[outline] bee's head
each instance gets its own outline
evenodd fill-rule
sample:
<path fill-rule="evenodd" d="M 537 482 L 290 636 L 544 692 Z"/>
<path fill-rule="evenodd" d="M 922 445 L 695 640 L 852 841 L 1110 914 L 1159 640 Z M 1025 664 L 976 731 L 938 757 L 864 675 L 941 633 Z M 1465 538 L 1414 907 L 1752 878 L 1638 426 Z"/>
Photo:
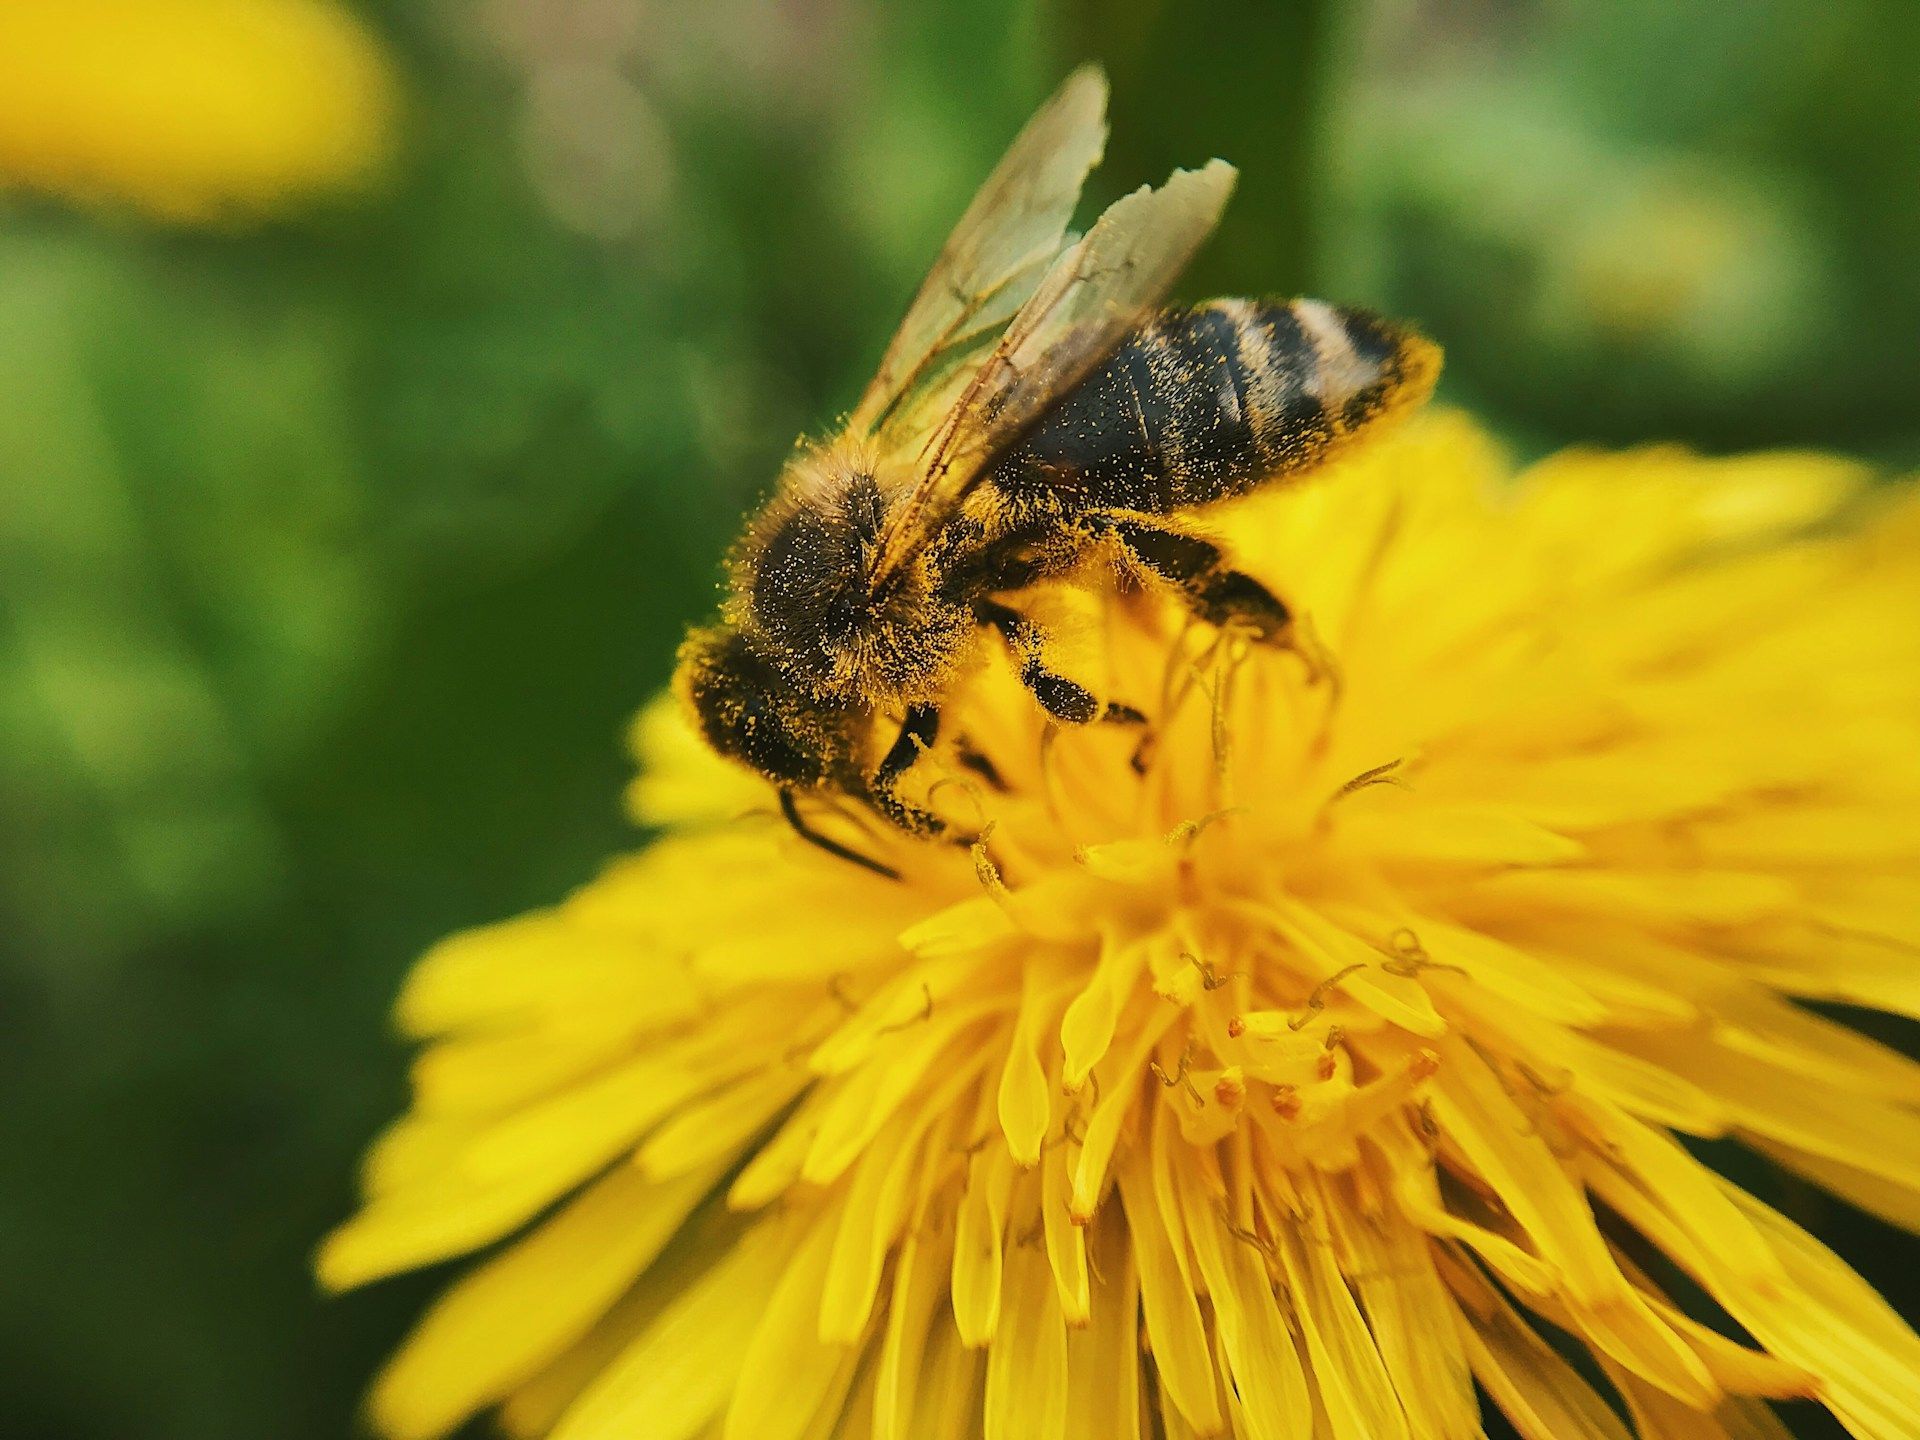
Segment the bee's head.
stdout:
<path fill-rule="evenodd" d="M 674 687 L 688 707 L 704 739 L 718 753 L 746 766 L 779 785 L 807 788 L 837 777 L 845 767 L 850 745 L 845 715 L 824 708 L 790 685 L 775 666 L 757 653 L 739 629 L 723 625 L 692 632 L 679 651 Z"/>
<path fill-rule="evenodd" d="M 736 600 L 732 616 L 795 685 L 840 702 L 884 703 L 906 692 L 945 662 L 956 622 L 934 599 L 930 565 L 911 567 L 883 592 L 876 592 L 871 578 L 886 505 L 870 459 L 853 447 L 835 447 L 801 456 L 784 476 L 780 493 L 753 531 L 736 569 Z"/>

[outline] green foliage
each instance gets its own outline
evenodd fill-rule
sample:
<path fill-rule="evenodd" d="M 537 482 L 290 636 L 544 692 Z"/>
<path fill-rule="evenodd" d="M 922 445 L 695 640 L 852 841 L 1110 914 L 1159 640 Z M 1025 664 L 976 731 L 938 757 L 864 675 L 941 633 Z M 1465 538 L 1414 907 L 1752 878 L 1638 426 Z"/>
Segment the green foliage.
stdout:
<path fill-rule="evenodd" d="M 379 196 L 243 234 L 185 235 L 18 199 L 0 203 L 0 1086 L 1 1409 L 13 1434 L 204 1439 L 341 1435 L 365 1380 L 431 1285 L 407 1280 L 343 1301 L 320 1301 L 303 1268 L 318 1234 L 347 1210 L 356 1152 L 398 1104 L 405 1064 L 382 1015 L 408 960 L 438 934 L 552 900 L 635 837 L 618 814 L 624 718 L 663 681 L 678 634 L 712 604 L 718 554 L 796 435 L 846 406 L 952 217 L 1030 105 L 1083 53 L 1107 58 L 1116 79 L 1116 138 L 1100 197 L 1217 152 L 1243 167 L 1241 200 L 1194 280 L 1196 291 L 1312 290 L 1419 318 L 1450 350 L 1449 395 L 1485 408 L 1523 445 L 1671 437 L 1717 447 L 1793 442 L 1920 459 L 1914 335 L 1920 332 L 1919 12 L 1902 0 L 1773 0 L 1766 4 L 1224 6 L 1196 21 L 1178 6 L 973 4 L 399 5 L 377 14 L 411 90 L 401 165 Z M 1851 1245 L 1895 1243 L 1856 1221 Z"/>

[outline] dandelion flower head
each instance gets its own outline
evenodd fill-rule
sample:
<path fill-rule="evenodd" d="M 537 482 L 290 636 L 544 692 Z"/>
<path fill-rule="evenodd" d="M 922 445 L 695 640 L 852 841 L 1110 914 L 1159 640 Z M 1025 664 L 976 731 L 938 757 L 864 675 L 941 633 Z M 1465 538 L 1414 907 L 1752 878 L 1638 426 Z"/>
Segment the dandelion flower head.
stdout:
<path fill-rule="evenodd" d="M 915 768 L 925 801 L 978 846 L 866 835 L 895 880 L 813 850 L 779 824 L 765 789 L 705 753 L 671 703 L 642 715 L 634 808 L 662 834 L 554 908 L 447 940 L 422 961 L 400 999 L 400 1023 L 422 1042 L 412 1107 L 371 1153 L 363 1209 L 325 1244 L 319 1271 L 334 1288 L 497 1246 L 432 1309 L 375 1388 L 373 1417 L 393 1437 L 435 1437 L 489 1406 L 512 1434 L 582 1440 L 1232 1437 L 1439 1440 L 1479 1435 L 1487 1402 L 1527 1437 L 1783 1437 L 1770 1401 L 1816 1399 L 1862 1440 L 1920 1436 L 1920 1339 L 1823 1243 L 1698 1160 L 1683 1139 L 1727 1136 L 1900 1225 L 1920 1225 L 1920 1067 L 1802 1002 L 1920 1012 L 1920 505 L 1810 454 L 1710 460 L 1671 450 L 1561 455 L 1516 475 L 1472 422 L 1436 414 L 1339 460 L 1324 477 L 1214 517 L 1234 559 L 1309 617 L 1328 664 L 1209 629 L 1152 589 L 1083 582 L 1057 601 L 1080 616 L 1074 661 L 1150 724 L 1055 729 L 990 651 L 948 708 L 947 738 Z"/>
<path fill-rule="evenodd" d="M 394 82 L 386 59 L 369 33 L 333 0 L 10 0 L 0 8 L 0 186 L 17 185 L 84 201 L 122 201 L 162 220 L 197 223 L 249 218 L 278 210 L 294 199 L 361 183 L 387 157 L 393 120 Z"/>

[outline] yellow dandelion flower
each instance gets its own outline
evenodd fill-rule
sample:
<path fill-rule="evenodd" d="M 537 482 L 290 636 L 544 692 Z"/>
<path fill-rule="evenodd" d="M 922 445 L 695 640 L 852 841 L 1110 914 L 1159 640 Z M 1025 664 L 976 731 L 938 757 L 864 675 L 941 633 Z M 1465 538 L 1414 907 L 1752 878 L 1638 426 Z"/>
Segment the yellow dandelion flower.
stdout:
<path fill-rule="evenodd" d="M 641 717 L 636 810 L 666 834 L 553 909 L 451 939 L 422 961 L 398 1005 L 405 1031 L 422 1040 L 413 1108 L 373 1149 L 363 1210 L 325 1243 L 319 1272 L 335 1288 L 499 1245 L 428 1314 L 374 1390 L 374 1418 L 393 1437 L 433 1437 L 493 1405 L 511 1433 L 567 1440 L 1248 1437 L 1252 1440 L 1459 1440 L 1481 1433 L 1476 1384 L 1526 1437 L 1783 1437 L 1768 1401 L 1813 1397 L 1863 1440 L 1920 1436 L 1920 1339 L 1819 1240 L 1696 1160 L 1677 1136 L 1731 1136 L 1896 1223 L 1920 1225 L 1920 1066 L 1797 1003 L 1820 999 L 1920 1015 L 1920 501 L 1868 489 L 1855 466 L 1807 454 L 1707 461 L 1675 450 L 1563 455 L 1515 477 L 1471 422 L 1437 415 L 1338 462 L 1322 482 L 1249 500 L 1219 519 L 1237 560 L 1309 613 L 1340 678 L 1189 622 L 1179 604 L 1140 591 L 1082 592 L 1084 657 L 1152 727 L 1053 730 L 1003 665 L 964 681 L 921 799 L 986 838 L 971 851 L 876 829 L 863 838 L 898 881 L 820 853 L 780 826 L 763 789 L 707 756 L 669 705 Z"/>
<path fill-rule="evenodd" d="M 162 219 L 194 222 L 241 217 L 274 210 L 301 196 L 362 182 L 387 153 L 394 101 L 392 76 L 375 41 L 349 14 L 324 0 L 10 0 L 0 7 L 0 186 L 19 185 L 85 201 L 127 201 Z"/>

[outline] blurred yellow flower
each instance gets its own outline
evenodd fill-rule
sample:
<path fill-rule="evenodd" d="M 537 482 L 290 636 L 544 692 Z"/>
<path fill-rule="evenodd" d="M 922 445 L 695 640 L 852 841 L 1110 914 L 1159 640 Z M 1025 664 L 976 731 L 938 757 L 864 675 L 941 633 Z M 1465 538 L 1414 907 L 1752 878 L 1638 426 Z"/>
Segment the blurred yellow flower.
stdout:
<path fill-rule="evenodd" d="M 374 1148 L 363 1210 L 324 1244 L 318 1270 L 336 1289 L 508 1241 L 436 1305 L 375 1387 L 374 1419 L 391 1436 L 432 1437 L 494 1404 L 513 1433 L 584 1440 L 1234 1437 L 1459 1440 L 1481 1433 L 1475 1383 L 1529 1440 L 1627 1437 L 1611 1398 L 1563 1356 L 1565 1336 L 1587 1353 L 1642 1437 L 1784 1437 L 1768 1400 L 1815 1397 L 1861 1440 L 1920 1436 L 1920 1341 L 1862 1279 L 1813 1237 L 1694 1158 L 1675 1136 L 1732 1136 L 1896 1223 L 1920 1224 L 1920 1066 L 1797 1003 L 1814 998 L 1920 1015 L 1920 501 L 1816 455 L 1707 460 L 1671 450 L 1560 456 L 1514 478 L 1471 423 L 1442 415 L 1347 459 L 1322 483 L 1249 501 L 1219 521 L 1239 560 L 1310 614 L 1339 678 L 1199 627 L 1152 593 L 1081 594 L 1108 693 L 1149 713 L 1152 730 L 1052 731 L 1002 666 L 982 669 L 956 698 L 924 799 L 985 839 L 972 852 L 876 831 L 862 837 L 899 881 L 824 856 L 778 826 L 762 790 L 705 755 L 669 706 L 642 716 L 637 811 L 668 833 L 555 908 L 449 940 L 420 963 L 398 1010 L 421 1040 L 413 1108 Z"/>
<path fill-rule="evenodd" d="M 363 182 L 387 153 L 395 100 L 393 78 L 377 42 L 348 13 L 325 0 L 8 0 L 0 6 L 0 184 L 30 187 L 85 201 L 121 200 L 168 220 L 203 222 L 270 212 L 303 195 Z"/>

